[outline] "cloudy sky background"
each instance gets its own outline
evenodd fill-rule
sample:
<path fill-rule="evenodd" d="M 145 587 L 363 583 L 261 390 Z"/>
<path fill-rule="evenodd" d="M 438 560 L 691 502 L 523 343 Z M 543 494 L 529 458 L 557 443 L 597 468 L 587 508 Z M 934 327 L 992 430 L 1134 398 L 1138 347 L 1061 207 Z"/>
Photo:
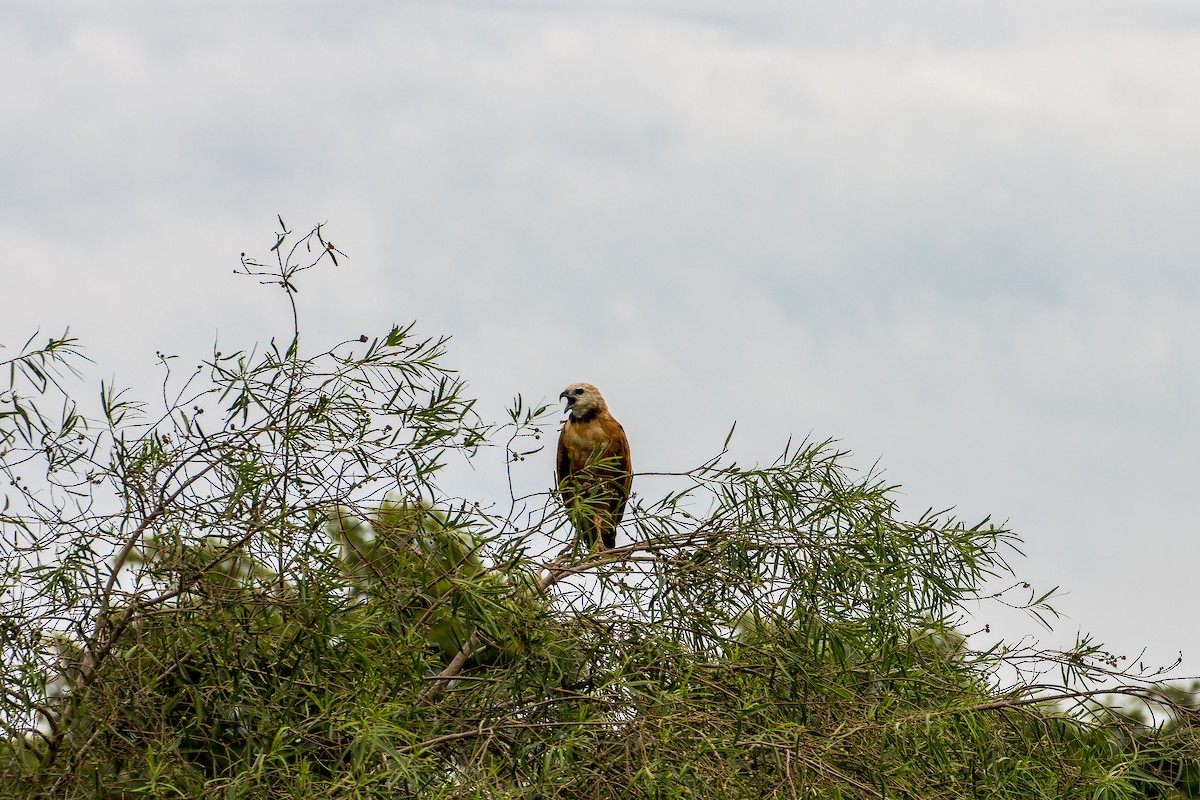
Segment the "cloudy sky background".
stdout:
<path fill-rule="evenodd" d="M 1059 645 L 1083 628 L 1132 658 L 1145 644 L 1156 663 L 1185 651 L 1187 674 L 1200 674 L 1196 410 L 1200 396 L 1200 199 L 1200 6 L 1188 0 L 842 3 L 680 0 L 529 2 L 6 3 L 0 11 L 0 269 L 5 287 L 0 342 L 16 347 L 36 329 L 56 334 L 69 325 L 99 365 L 94 374 L 154 396 L 156 349 L 200 360 L 217 339 L 231 348 L 287 334 L 281 298 L 231 275 L 239 253 L 266 254 L 278 213 L 296 229 L 320 222 L 349 261 L 305 277 L 300 297 L 310 348 L 417 319 L 423 332 L 453 335 L 449 362 L 468 377 L 486 415 L 499 419 L 513 394 L 551 401 L 569 381 L 597 383 L 630 433 L 640 471 L 684 470 L 715 452 L 735 419 L 738 460 L 770 462 L 789 435 L 839 438 L 863 468 L 878 460 L 913 515 L 931 506 L 1009 521 L 1027 542 L 1017 572 L 1042 587 L 1063 586 Z M 452 474 L 462 492 L 501 495 L 501 457 Z M 550 483 L 550 455 L 527 462 L 524 481 Z"/>

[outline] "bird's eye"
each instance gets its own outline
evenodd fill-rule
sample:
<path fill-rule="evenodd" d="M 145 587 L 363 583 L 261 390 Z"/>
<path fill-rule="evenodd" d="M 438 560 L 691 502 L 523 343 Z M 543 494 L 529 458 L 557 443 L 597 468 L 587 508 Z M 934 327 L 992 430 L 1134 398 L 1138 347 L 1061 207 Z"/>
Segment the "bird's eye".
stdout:
<path fill-rule="evenodd" d="M 582 388 L 578 388 L 574 390 L 574 394 L 577 395 L 581 395 L 585 392 Z"/>

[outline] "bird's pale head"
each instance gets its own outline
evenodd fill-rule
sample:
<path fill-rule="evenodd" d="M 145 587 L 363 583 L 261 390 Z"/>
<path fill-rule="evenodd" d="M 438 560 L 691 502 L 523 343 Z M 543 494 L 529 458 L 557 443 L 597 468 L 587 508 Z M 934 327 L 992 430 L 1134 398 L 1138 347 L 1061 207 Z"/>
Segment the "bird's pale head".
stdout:
<path fill-rule="evenodd" d="M 596 387 L 587 383 L 574 383 L 569 386 L 560 394 L 560 398 L 565 400 L 566 404 L 565 410 L 574 418 L 584 417 L 596 412 L 606 410 L 606 403 Z"/>

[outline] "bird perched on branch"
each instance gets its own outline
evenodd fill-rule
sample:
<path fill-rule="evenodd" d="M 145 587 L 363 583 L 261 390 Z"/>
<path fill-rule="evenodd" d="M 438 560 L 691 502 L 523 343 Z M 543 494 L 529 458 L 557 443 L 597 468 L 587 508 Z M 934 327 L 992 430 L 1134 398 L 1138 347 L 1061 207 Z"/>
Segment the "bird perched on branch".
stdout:
<path fill-rule="evenodd" d="M 566 509 L 580 539 L 590 548 L 599 540 L 604 550 L 616 547 L 616 529 L 623 515 L 632 485 L 632 470 L 629 444 L 623 427 L 610 413 L 603 398 L 595 386 L 585 383 L 574 383 L 561 393 L 560 398 L 565 399 L 568 417 L 563 423 L 557 448 L 557 482 Z"/>

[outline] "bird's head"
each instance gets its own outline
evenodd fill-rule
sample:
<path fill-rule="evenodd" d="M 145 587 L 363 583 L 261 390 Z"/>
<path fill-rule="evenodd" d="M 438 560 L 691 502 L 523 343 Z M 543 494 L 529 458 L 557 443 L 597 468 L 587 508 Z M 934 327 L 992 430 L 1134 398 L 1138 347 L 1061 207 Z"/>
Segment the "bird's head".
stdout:
<path fill-rule="evenodd" d="M 565 410 L 574 418 L 580 418 L 606 409 L 606 404 L 603 398 L 595 386 L 585 383 L 574 383 L 569 386 L 560 394 L 560 398 L 565 400 L 566 404 Z"/>

